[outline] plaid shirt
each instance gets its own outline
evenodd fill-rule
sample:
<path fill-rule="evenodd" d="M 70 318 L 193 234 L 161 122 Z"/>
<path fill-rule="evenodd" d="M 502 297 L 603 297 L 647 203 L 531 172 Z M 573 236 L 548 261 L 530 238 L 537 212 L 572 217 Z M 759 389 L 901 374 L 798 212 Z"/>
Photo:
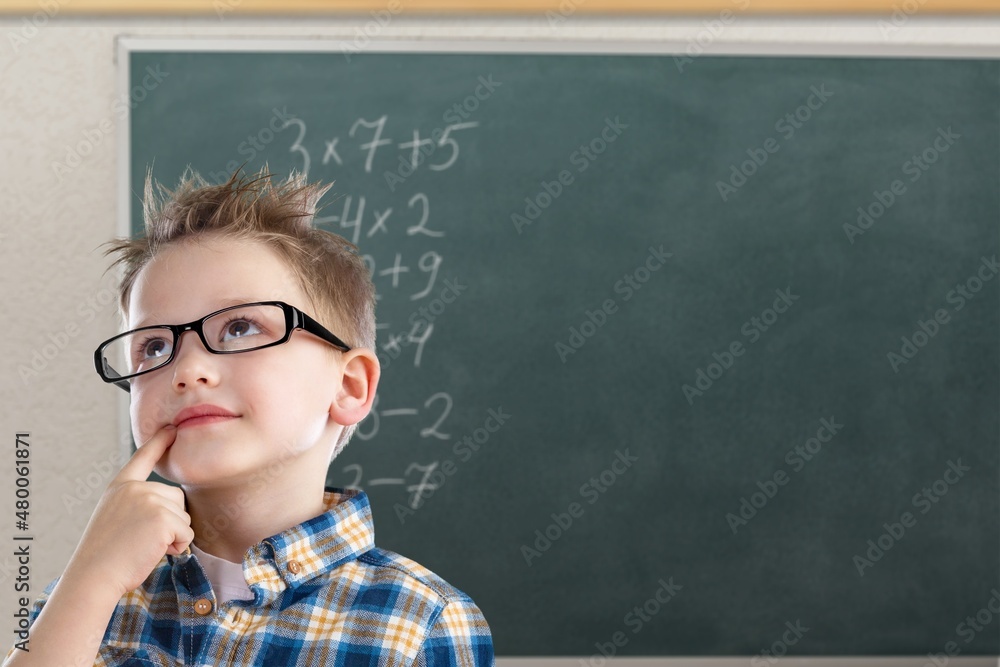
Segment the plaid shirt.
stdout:
<path fill-rule="evenodd" d="M 412 560 L 375 547 L 371 511 L 365 492 L 327 488 L 323 499 L 329 511 L 252 546 L 243 560 L 243 574 L 254 595 L 253 600 L 232 600 L 220 606 L 196 556 L 186 553 L 179 556 L 165 555 L 141 586 L 122 597 L 110 620 L 95 666 L 248 665 L 287 665 L 487 667 L 495 665 L 490 628 L 471 598 Z M 58 580 L 54 580 L 33 604 L 29 620 L 33 623 Z"/>

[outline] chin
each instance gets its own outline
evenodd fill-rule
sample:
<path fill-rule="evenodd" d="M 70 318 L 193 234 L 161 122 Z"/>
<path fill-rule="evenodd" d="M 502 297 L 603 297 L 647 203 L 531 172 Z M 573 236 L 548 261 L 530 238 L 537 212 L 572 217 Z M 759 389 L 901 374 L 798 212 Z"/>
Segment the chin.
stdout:
<path fill-rule="evenodd" d="M 246 489 L 250 475 L 244 472 L 230 469 L 222 469 L 207 465 L 197 465 L 191 466 L 183 465 L 176 468 L 172 468 L 170 472 L 175 473 L 169 478 L 183 487 L 206 489 L 213 488 L 235 488 Z"/>

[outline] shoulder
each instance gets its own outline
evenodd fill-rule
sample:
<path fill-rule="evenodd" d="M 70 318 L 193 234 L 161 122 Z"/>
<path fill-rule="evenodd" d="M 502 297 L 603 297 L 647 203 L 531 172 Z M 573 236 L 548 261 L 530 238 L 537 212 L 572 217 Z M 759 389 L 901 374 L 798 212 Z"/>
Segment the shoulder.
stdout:
<path fill-rule="evenodd" d="M 480 609 L 469 596 L 426 567 L 400 554 L 375 547 L 359 557 L 359 561 L 369 567 L 369 582 L 373 589 L 385 588 L 394 592 L 395 607 L 410 609 L 417 607 L 427 608 L 425 635 L 416 661 L 416 665 L 430 665 L 491 667 L 494 663 L 494 653 L 490 628 Z"/>
<path fill-rule="evenodd" d="M 383 583 L 397 582 L 434 603 L 444 605 L 453 600 L 465 600 L 472 602 L 470 597 L 450 584 L 437 574 L 413 560 L 394 552 L 376 547 L 360 555 L 358 560 L 372 568 L 372 578 Z"/>

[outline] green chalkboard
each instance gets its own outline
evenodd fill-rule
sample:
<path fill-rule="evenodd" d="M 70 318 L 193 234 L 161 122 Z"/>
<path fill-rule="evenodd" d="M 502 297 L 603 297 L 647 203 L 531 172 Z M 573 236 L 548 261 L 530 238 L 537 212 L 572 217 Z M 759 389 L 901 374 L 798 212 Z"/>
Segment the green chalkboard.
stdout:
<path fill-rule="evenodd" d="M 998 229 L 1000 221 L 1000 67 L 992 59 L 730 56 L 679 59 L 671 55 L 347 50 L 296 52 L 233 45 L 229 48 L 132 49 L 127 59 L 133 93 L 152 70 L 162 74 L 132 105 L 127 189 L 139 194 L 146 169 L 171 186 L 188 164 L 217 181 L 239 163 L 336 183 L 320 214 L 323 226 L 356 242 L 370 261 L 379 295 L 379 353 L 384 369 L 376 410 L 329 472 L 329 484 L 364 487 L 373 501 L 378 544 L 418 560 L 473 596 L 490 622 L 499 655 L 626 656 L 743 655 L 924 655 L 954 644 L 964 656 L 1000 653 L 997 631 L 968 625 L 1000 587 Z M 128 194 L 133 231 L 141 225 L 139 198 Z"/>

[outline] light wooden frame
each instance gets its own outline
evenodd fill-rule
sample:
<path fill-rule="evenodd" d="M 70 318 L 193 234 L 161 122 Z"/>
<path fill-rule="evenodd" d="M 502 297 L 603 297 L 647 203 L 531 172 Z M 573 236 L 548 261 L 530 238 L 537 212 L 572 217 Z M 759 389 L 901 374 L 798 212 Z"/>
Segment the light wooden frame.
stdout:
<path fill-rule="evenodd" d="M 895 12 L 910 14 L 979 14 L 1000 13 L 1000 0 L 367 0 L 144 0 L 56 0 L 52 3 L 44 3 L 39 0 L 0 0 L 0 15 L 32 15 L 54 5 L 59 15 L 226 15 L 279 15 L 366 14 L 394 8 L 405 14 L 543 14 L 547 12 L 571 11 L 580 14 L 689 14 L 712 15 L 728 10 L 742 14 L 883 14 L 887 16 Z"/>

